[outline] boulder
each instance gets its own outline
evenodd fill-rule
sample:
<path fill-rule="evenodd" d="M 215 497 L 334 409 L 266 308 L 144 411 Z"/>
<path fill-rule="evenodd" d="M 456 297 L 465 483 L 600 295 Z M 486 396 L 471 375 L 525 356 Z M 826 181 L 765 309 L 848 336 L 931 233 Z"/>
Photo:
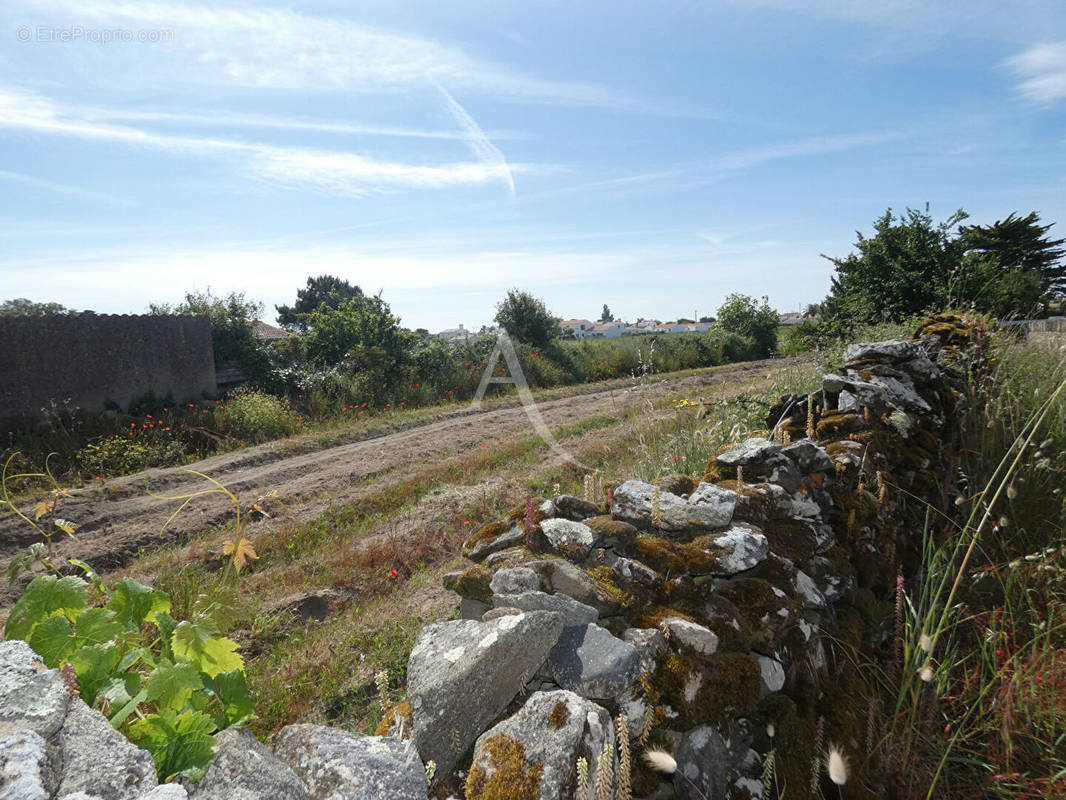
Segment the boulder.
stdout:
<path fill-rule="evenodd" d="M 238 727 L 224 730 L 215 735 L 215 756 L 203 778 L 194 785 L 190 800 L 257 800 L 270 797 L 274 800 L 309 800 L 310 794 L 292 769 L 279 759 L 246 728 Z"/>
<path fill-rule="evenodd" d="M 385 737 L 357 735 L 340 729 L 308 724 L 296 724 L 283 727 L 275 739 L 274 753 L 309 787 L 311 800 L 425 800 L 428 790 L 424 767 L 412 742 Z M 257 797 L 273 797 L 267 794 Z"/>
<path fill-rule="evenodd" d="M 81 791 L 113 800 L 134 800 L 157 785 L 156 769 L 150 753 L 135 746 L 111 725 L 106 717 L 90 708 L 79 698 L 75 698 L 55 741 L 61 753 L 62 767 L 58 797 Z"/>
<path fill-rule="evenodd" d="M 720 465 L 727 467 L 747 467 L 763 463 L 772 456 L 781 452 L 782 446 L 778 443 L 762 437 L 753 437 L 717 456 L 715 461 Z"/>
<path fill-rule="evenodd" d="M 47 669 L 39 657 L 25 641 L 17 640 L 0 641 L 0 735 L 23 729 L 28 729 L 47 739 L 53 736 L 63 724 L 67 712 L 68 694 L 64 681 L 58 671 Z"/>
<path fill-rule="evenodd" d="M 559 495 L 554 502 L 558 515 L 570 520 L 581 521 L 602 514 L 602 505 L 571 495 Z"/>
<path fill-rule="evenodd" d="M 605 743 L 614 751 L 614 734 L 611 717 L 605 709 L 569 691 L 556 690 L 534 693 L 517 713 L 485 732 L 477 741 L 467 784 L 467 800 L 491 800 L 501 796 L 504 788 L 512 790 L 507 796 L 543 800 L 567 800 L 575 796 L 574 767 L 578 758 L 584 757 L 590 766 L 590 783 L 595 784 L 597 759 Z"/>
<path fill-rule="evenodd" d="M 51 800 L 58 785 L 60 774 L 59 754 L 54 746 L 33 730 L 22 729 L 0 737 L 0 798 L 7 800 Z"/>
<path fill-rule="evenodd" d="M 660 655 L 667 650 L 668 645 L 665 635 L 661 630 L 654 628 L 628 628 L 622 635 L 622 639 L 633 646 L 637 650 L 642 669 L 652 669 Z"/>
<path fill-rule="evenodd" d="M 502 712 L 544 660 L 563 630 L 564 620 L 560 614 L 545 610 L 501 617 L 487 622 L 464 620 L 429 625 L 418 634 L 408 662 L 408 696 L 412 711 L 413 740 L 423 758 L 436 762 L 438 773 L 444 775 L 450 772 L 486 727 Z"/>
<path fill-rule="evenodd" d="M 548 611 L 557 613 L 561 616 L 564 626 L 584 626 L 597 621 L 599 614 L 595 608 L 580 602 L 564 594 L 551 595 L 538 591 L 532 591 L 509 595 L 494 595 L 493 602 L 495 607 L 509 607 L 528 612 L 539 611 Z"/>
<path fill-rule="evenodd" d="M 686 619 L 679 617 L 673 616 L 665 619 L 662 623 L 669 632 L 671 644 L 680 651 L 687 651 L 698 656 L 708 656 L 713 654 L 717 651 L 719 644 L 719 637 L 708 628 Z"/>
<path fill-rule="evenodd" d="M 573 551 L 582 559 L 596 543 L 599 538 L 592 529 L 580 522 L 563 519 L 546 519 L 541 524 L 541 529 L 553 548 L 565 552 Z"/>
<path fill-rule="evenodd" d="M 802 472 L 807 473 L 828 472 L 833 470 L 833 464 L 824 448 L 805 438 L 791 444 L 782 450 L 783 455 L 791 459 Z"/>
<path fill-rule="evenodd" d="M 701 531 L 723 526 L 728 523 L 736 502 L 734 494 L 713 484 L 701 484 L 687 500 L 666 491 L 659 490 L 659 510 L 662 530 L 676 532 Z M 638 480 L 628 480 L 614 490 L 611 512 L 616 518 L 649 530 L 655 527 L 651 519 L 653 498 L 656 488 L 652 484 Z"/>
<path fill-rule="evenodd" d="M 782 663 L 773 657 L 752 653 L 757 659 L 760 666 L 763 695 L 779 691 L 785 686 L 785 671 Z"/>
<path fill-rule="evenodd" d="M 734 526 L 712 540 L 715 546 L 725 551 L 716 558 L 720 573 L 728 576 L 751 569 L 767 557 L 769 550 L 766 536 L 753 527 L 743 526 Z"/>
<path fill-rule="evenodd" d="M 580 602 L 595 608 L 601 616 L 620 613 L 627 599 L 624 592 L 618 587 L 602 580 L 596 580 L 587 571 L 561 559 L 550 559 L 545 561 L 537 562 L 538 569 L 543 569 L 553 593 L 567 595 Z M 607 574 L 613 577 L 613 573 L 607 568 Z"/>
<path fill-rule="evenodd" d="M 475 562 L 482 561 L 492 553 L 523 544 L 526 537 L 523 525 L 497 522 L 489 522 L 464 543 L 462 550 L 464 556 Z"/>
<path fill-rule="evenodd" d="M 883 361 L 903 361 L 917 358 L 924 355 L 916 343 L 908 340 L 885 340 L 880 342 L 866 343 L 855 343 L 846 346 L 843 353 L 843 362 L 849 362 L 870 360 Z"/>
<path fill-rule="evenodd" d="M 495 595 L 518 594 L 524 592 L 538 591 L 541 589 L 539 577 L 535 571 L 527 567 L 515 567 L 511 568 L 498 570 L 492 577 L 490 583 L 491 592 Z"/>
<path fill-rule="evenodd" d="M 685 734 L 674 753 L 677 766 L 673 782 L 678 800 L 705 800 L 709 798 L 723 798 L 729 796 L 728 788 L 739 775 L 752 742 L 752 737 L 744 723 L 733 724 L 726 737 L 710 726 L 696 727 Z"/>
<path fill-rule="evenodd" d="M 586 698 L 607 700 L 621 694 L 629 689 L 640 674 L 640 658 L 634 646 L 617 638 L 605 629 L 592 623 L 583 627 L 571 627 L 564 630 L 557 643 L 552 649 L 549 658 L 552 673 L 557 684 Z"/>

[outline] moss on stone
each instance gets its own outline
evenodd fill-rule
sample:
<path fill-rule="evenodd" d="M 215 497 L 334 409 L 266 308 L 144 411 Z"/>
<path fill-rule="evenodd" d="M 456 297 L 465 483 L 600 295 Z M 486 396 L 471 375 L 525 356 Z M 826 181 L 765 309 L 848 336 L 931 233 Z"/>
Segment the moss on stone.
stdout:
<path fill-rule="evenodd" d="M 454 573 L 445 576 L 444 584 L 446 588 L 457 593 L 463 597 L 490 603 L 493 595 L 489 584 L 495 571 L 483 565 L 478 564 L 458 574 Z"/>
<path fill-rule="evenodd" d="M 559 701 L 554 706 L 548 716 L 547 721 L 548 726 L 554 729 L 559 729 L 566 723 L 569 718 L 570 714 L 567 704 L 563 701 Z"/>
<path fill-rule="evenodd" d="M 615 519 L 609 515 L 600 515 L 584 521 L 584 524 L 607 540 L 613 540 L 624 549 L 630 547 L 639 533 L 638 529 L 629 523 Z"/>
<path fill-rule="evenodd" d="M 802 564 L 808 561 L 815 552 L 818 543 L 810 524 L 793 519 L 773 521 L 763 528 L 763 533 L 766 537 L 771 551 L 788 559 L 797 564 Z"/>
<path fill-rule="evenodd" d="M 863 419 L 860 415 L 852 413 L 842 413 L 838 411 L 827 411 L 821 418 L 816 427 L 816 434 L 819 440 L 843 434 L 854 432 L 862 429 L 865 424 Z"/>
<path fill-rule="evenodd" d="M 671 724 L 686 729 L 703 724 L 721 724 L 731 716 L 746 716 L 756 709 L 761 693 L 761 671 L 758 661 L 748 654 L 734 653 L 720 653 L 707 657 L 698 657 L 668 652 L 661 658 L 651 684 L 662 695 L 663 701 L 678 713 L 678 719 Z"/>
<path fill-rule="evenodd" d="M 697 488 L 699 481 L 690 476 L 682 474 L 673 474 L 652 481 L 652 484 L 659 487 L 665 491 L 680 496 L 685 495 L 689 495 Z"/>
<path fill-rule="evenodd" d="M 408 702 L 404 701 L 392 707 L 384 714 L 377 727 L 374 734 L 376 736 L 387 736 L 391 727 L 395 724 L 397 715 L 399 715 L 404 722 L 405 729 L 409 731 L 411 728 L 411 708 Z"/>
<path fill-rule="evenodd" d="M 629 606 L 632 601 L 632 594 L 624 590 L 618 585 L 616 576 L 613 570 L 608 565 L 583 569 L 593 581 L 596 587 L 610 600 L 624 608 Z"/>
<path fill-rule="evenodd" d="M 482 763 L 484 756 L 477 758 L 469 771 L 465 787 L 467 800 L 535 800 L 539 798 L 543 762 L 530 762 L 526 759 L 524 743 L 504 734 L 497 734 L 485 742 L 481 752 L 489 757 L 487 769 Z"/>

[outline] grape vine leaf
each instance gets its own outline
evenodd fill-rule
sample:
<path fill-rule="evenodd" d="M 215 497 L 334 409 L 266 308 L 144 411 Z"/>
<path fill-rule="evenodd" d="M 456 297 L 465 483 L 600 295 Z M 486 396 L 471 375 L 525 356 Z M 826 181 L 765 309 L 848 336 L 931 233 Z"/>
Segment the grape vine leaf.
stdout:
<path fill-rule="evenodd" d="M 144 585 L 131 578 L 125 578 L 114 587 L 107 607 L 115 613 L 116 620 L 123 624 L 128 630 L 139 630 L 143 621 L 154 622 L 157 614 L 170 612 L 170 601 L 167 594 Z"/>
<path fill-rule="evenodd" d="M 53 575 L 43 575 L 36 578 L 29 584 L 23 595 L 13 607 L 5 627 L 5 638 L 25 640 L 36 625 L 54 614 L 62 614 L 70 619 L 87 606 L 84 590 L 87 585 L 84 580 L 76 576 L 70 576 L 59 578 Z"/>
<path fill-rule="evenodd" d="M 192 711 L 179 714 L 168 709 L 158 714 L 152 714 L 130 725 L 130 738 L 134 743 L 152 753 L 160 781 L 167 781 L 181 774 L 194 782 L 203 776 L 213 756 L 214 739 L 211 735 L 216 729 L 214 721 L 202 712 Z"/>
<path fill-rule="evenodd" d="M 114 620 L 114 612 L 105 608 L 88 608 L 78 615 L 75 622 L 76 647 L 82 647 L 107 644 L 124 632 L 124 626 Z"/>
<path fill-rule="evenodd" d="M 243 659 L 236 651 L 238 646 L 236 642 L 224 637 L 215 636 L 212 628 L 203 624 L 183 620 L 175 629 L 172 638 L 172 649 L 175 657 L 186 659 L 194 664 L 201 670 L 213 678 L 222 672 L 243 669 Z"/>
<path fill-rule="evenodd" d="M 230 726 L 243 724 L 254 718 L 254 705 L 250 697 L 244 673 L 239 670 L 232 670 L 204 680 L 205 686 L 217 697 L 222 707 L 222 715 L 216 715 L 215 720 L 220 729 Z"/>
<path fill-rule="evenodd" d="M 148 677 L 144 685 L 147 701 L 156 701 L 160 708 L 181 711 L 194 690 L 203 688 L 203 683 L 198 670 L 192 665 L 186 662 L 172 663 L 162 658 L 160 662 Z"/>
<path fill-rule="evenodd" d="M 110 679 L 119 659 L 119 654 L 116 647 L 109 645 L 93 645 L 82 647 L 74 652 L 70 657 L 70 662 L 74 669 L 77 677 L 80 695 L 85 702 L 92 705 L 101 689 Z M 123 702 L 128 700 L 128 696 Z"/>
<path fill-rule="evenodd" d="M 72 627 L 69 621 L 64 616 L 52 616 L 45 619 L 34 627 L 27 640 L 28 644 L 42 659 L 48 668 L 57 668 L 63 664 L 74 650 L 76 645 Z"/>

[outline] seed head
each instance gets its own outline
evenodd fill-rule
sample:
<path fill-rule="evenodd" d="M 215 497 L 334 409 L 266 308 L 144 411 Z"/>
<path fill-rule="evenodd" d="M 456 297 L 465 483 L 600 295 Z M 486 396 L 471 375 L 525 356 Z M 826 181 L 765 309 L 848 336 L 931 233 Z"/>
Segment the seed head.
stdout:
<path fill-rule="evenodd" d="M 927 664 L 919 670 L 919 678 L 924 682 L 928 683 L 932 681 L 934 676 L 934 669 L 929 665 Z"/>
<path fill-rule="evenodd" d="M 923 633 L 920 637 L 919 642 L 919 646 L 922 651 L 929 654 L 932 650 L 932 639 L 928 635 Z"/>
<path fill-rule="evenodd" d="M 846 760 L 839 748 L 834 745 L 830 745 L 826 757 L 826 769 L 831 781 L 839 786 L 845 785 L 848 777 L 848 770 Z"/>
<path fill-rule="evenodd" d="M 673 774 L 677 768 L 677 764 L 672 755 L 661 749 L 650 749 L 643 752 L 643 757 L 647 765 L 654 770 L 667 774 Z"/>

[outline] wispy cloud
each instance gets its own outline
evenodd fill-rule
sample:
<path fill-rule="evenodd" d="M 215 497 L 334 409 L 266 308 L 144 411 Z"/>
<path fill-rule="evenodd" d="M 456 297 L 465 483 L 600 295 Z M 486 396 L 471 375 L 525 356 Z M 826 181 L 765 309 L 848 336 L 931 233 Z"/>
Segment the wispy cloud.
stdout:
<path fill-rule="evenodd" d="M 130 126 L 109 124 L 85 118 L 36 93 L 0 88 L 0 128 L 28 130 L 44 134 L 99 140 L 189 155 L 211 157 L 229 162 L 242 172 L 254 178 L 287 186 L 298 185 L 349 196 L 357 196 L 398 187 L 435 188 L 502 181 L 512 186 L 511 167 L 482 162 L 459 162 L 434 165 L 410 164 L 375 160 L 350 152 L 245 142 L 227 139 L 163 134 Z"/>
<path fill-rule="evenodd" d="M 1066 97 L 1066 41 L 1040 43 L 1006 60 L 1006 64 L 1019 80 L 1018 90 L 1029 99 L 1041 103 L 1049 104 Z"/>
<path fill-rule="evenodd" d="M 144 59 L 137 74 L 125 78 L 133 82 L 176 81 L 261 88 L 379 92 L 447 86 L 450 90 L 467 89 L 514 99 L 621 108 L 637 108 L 639 101 L 606 87 L 590 83 L 541 80 L 471 56 L 458 47 L 423 37 L 396 33 L 338 17 L 316 16 L 283 9 L 263 9 L 245 3 L 145 2 L 132 3 L 115 0 L 13 0 L 39 14 L 51 14 L 71 22 L 171 30 L 174 38 L 155 52 L 166 55 L 156 60 Z"/>
<path fill-rule="evenodd" d="M 446 107 L 460 129 L 465 134 L 468 144 L 475 155 L 485 164 L 505 175 L 512 197 L 515 193 L 515 187 L 512 173 L 504 155 L 490 140 L 479 125 L 445 88 L 437 87 L 445 102 Z"/>
<path fill-rule="evenodd" d="M 0 180 L 17 183 L 30 188 L 65 195 L 95 202 L 102 202 L 117 205 L 130 205 L 127 201 L 105 193 L 59 183 L 18 172 L 0 170 Z"/>

